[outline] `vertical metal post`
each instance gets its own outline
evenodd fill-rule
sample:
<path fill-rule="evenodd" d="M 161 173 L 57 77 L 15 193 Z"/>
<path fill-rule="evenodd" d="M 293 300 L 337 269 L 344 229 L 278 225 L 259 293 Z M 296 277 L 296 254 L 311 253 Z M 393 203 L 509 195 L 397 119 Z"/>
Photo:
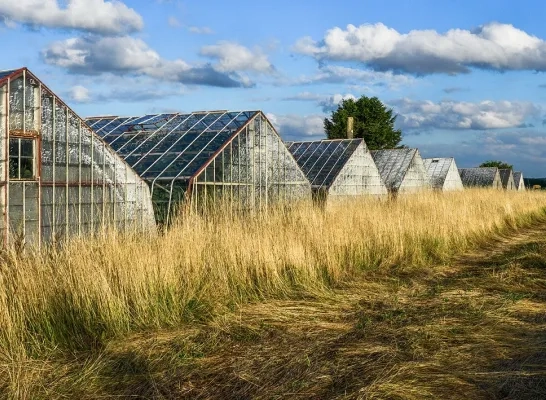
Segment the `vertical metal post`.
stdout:
<path fill-rule="evenodd" d="M 41 177 L 42 165 L 42 142 L 43 138 L 42 113 L 43 108 L 42 101 L 42 85 L 40 82 L 38 89 L 38 110 L 37 127 L 38 133 L 37 144 L 34 155 L 34 162 L 35 176 L 38 181 L 38 246 L 41 247 L 42 241 L 42 234 L 43 228 L 42 217 L 42 181 Z"/>
<path fill-rule="evenodd" d="M 6 118 L 6 134 L 5 153 L 6 161 L 5 176 L 5 180 L 7 183 L 5 186 L 5 228 L 6 226 L 5 235 L 5 244 L 8 245 L 10 237 L 10 218 L 9 207 L 10 203 L 9 198 L 10 185 L 9 166 L 9 151 L 10 129 L 10 120 L 11 116 L 10 109 L 11 105 L 10 101 L 11 85 L 11 80 L 9 77 L 7 82 L 6 105 L 7 109 Z"/>
<path fill-rule="evenodd" d="M 246 134 L 247 134 L 247 143 L 249 143 L 250 154 L 251 176 L 251 180 L 252 184 L 251 186 L 252 190 L 251 203 L 251 208 L 253 211 L 256 207 L 256 198 L 255 193 L 256 189 L 255 168 L 255 161 L 254 140 L 254 136 L 249 124 Z"/>
<path fill-rule="evenodd" d="M 102 205 L 101 203 L 102 209 L 102 222 L 101 227 L 104 228 L 106 223 L 107 223 L 106 218 L 106 163 L 106 156 L 105 151 L 106 153 L 105 144 L 103 143 L 99 143 L 102 154 L 102 161 L 103 159 L 102 166 Z"/>
<path fill-rule="evenodd" d="M 67 239 L 69 236 L 69 205 L 70 201 L 69 190 L 69 137 L 68 130 L 69 132 L 69 110 L 65 105 L 65 191 L 66 189 L 65 198 L 65 238 Z"/>
<path fill-rule="evenodd" d="M 112 208 L 113 206 L 112 213 L 113 225 L 115 229 L 119 229 L 117 218 L 116 206 L 117 200 L 117 191 L 118 187 L 117 176 L 117 166 L 115 162 L 113 164 L 113 186 L 111 191 L 112 195 Z M 105 155 L 106 155 L 108 151 L 105 147 Z"/>
<path fill-rule="evenodd" d="M 82 134 L 81 127 L 81 120 L 78 119 L 78 236 L 82 236 L 81 224 L 82 226 L 82 153 L 81 132 Z"/>
<path fill-rule="evenodd" d="M 56 136 L 57 132 L 56 117 L 56 98 L 54 95 L 52 98 L 52 124 L 53 129 L 52 136 L 52 179 L 53 183 L 52 188 L 52 195 L 51 199 L 52 205 L 52 221 L 51 234 L 53 239 L 56 240 L 56 225 L 57 221 L 56 214 L 56 180 L 57 182 L 56 171 L 57 158 L 56 149 Z"/>
<path fill-rule="evenodd" d="M 86 134 L 90 135 L 90 151 L 91 155 L 90 168 L 91 172 L 90 173 L 90 182 L 91 180 L 90 193 L 91 198 L 90 200 L 91 204 L 90 205 L 91 213 L 90 217 L 91 227 L 91 231 L 94 235 L 95 231 L 95 210 L 96 204 L 94 194 L 95 183 L 94 176 L 94 137 L 92 133 L 88 130 L 86 130 Z"/>
<path fill-rule="evenodd" d="M 124 202 L 123 207 L 123 218 L 124 232 L 128 232 L 128 217 L 127 213 L 128 209 L 128 171 L 128 166 L 124 164 L 124 182 L 122 183 L 123 187 Z M 134 186 L 135 191 L 134 195 L 136 196 L 137 190 L 137 184 L 135 181 L 135 188 Z M 135 202 L 137 201 L 135 198 L 134 212 L 136 212 L 137 203 Z M 139 215 L 134 215 L 135 225 L 137 220 L 138 216 Z"/>
<path fill-rule="evenodd" d="M 212 164 L 213 168 L 213 178 L 212 176 L 213 182 L 213 201 L 216 206 L 216 156 L 213 160 Z"/>
<path fill-rule="evenodd" d="M 23 84 L 23 94 L 22 117 L 22 128 L 24 134 L 26 131 L 26 72 L 27 71 L 23 70 L 22 80 Z M 22 227 L 23 241 L 26 242 L 26 184 L 22 182 L 23 194 L 23 210 Z M 22 179 L 21 170 L 21 141 L 19 138 L 18 143 L 18 154 L 19 158 L 18 163 L 18 179 Z"/>
<path fill-rule="evenodd" d="M 0 211 L 3 212 L 4 226 L 4 230 L 3 235 L 4 245 L 8 245 L 8 238 L 9 232 L 8 219 L 7 196 L 9 185 L 9 156 L 8 152 L 9 148 L 9 110 L 10 106 L 9 87 L 9 78 L 8 82 L 2 94 L 4 97 L 4 103 L 6 108 L 4 125 L 5 123 L 4 152 L 4 158 L 2 161 L 4 164 L 4 200 L 3 209 Z"/>
<path fill-rule="evenodd" d="M 268 136 L 267 125 L 260 114 L 260 135 L 263 131 L 264 143 L 265 165 L 264 164 L 265 171 L 264 176 L 265 174 L 265 206 L 268 207 L 269 205 L 269 181 L 268 158 L 269 158 L 267 142 L 268 142 Z"/>
<path fill-rule="evenodd" d="M 204 206 L 205 212 L 207 209 L 207 195 L 208 197 L 207 186 L 208 179 L 207 174 L 207 168 L 205 168 L 203 172 L 204 174 L 204 182 L 205 182 L 203 186 L 204 186 Z"/>
<path fill-rule="evenodd" d="M 233 176 L 233 141 L 231 141 L 229 145 L 230 147 L 230 153 L 229 164 L 230 172 L 229 179 L 231 184 L 230 187 L 230 210 L 233 211 L 233 185 L 234 181 Z"/>

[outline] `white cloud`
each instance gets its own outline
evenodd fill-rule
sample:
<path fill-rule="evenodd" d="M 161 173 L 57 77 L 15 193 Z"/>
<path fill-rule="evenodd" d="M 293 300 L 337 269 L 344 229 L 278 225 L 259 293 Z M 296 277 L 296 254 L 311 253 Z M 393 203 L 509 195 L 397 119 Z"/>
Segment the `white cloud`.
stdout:
<path fill-rule="evenodd" d="M 143 28 L 143 19 L 135 10 L 126 6 L 123 2 L 116 0 L 109 1 L 105 0 L 67 0 L 59 2 L 55 0 L 1 0 L 0 5 L 0 17 L 7 21 L 11 21 L 43 27 L 51 28 L 70 29 L 103 34 L 118 34 L 139 31 Z"/>
<path fill-rule="evenodd" d="M 348 99 L 356 100 L 355 96 L 351 94 L 335 94 L 331 96 L 330 96 L 324 100 L 322 100 L 319 104 L 322 108 L 323 112 L 328 113 L 333 111 L 337 109 L 340 103 L 344 100 L 350 100 Z"/>
<path fill-rule="evenodd" d="M 282 115 L 269 113 L 265 114 L 277 130 L 286 140 L 310 140 L 325 137 L 324 130 L 324 117 L 320 115 L 309 115 L 305 116 L 292 114 Z"/>
<path fill-rule="evenodd" d="M 416 80 L 413 76 L 395 74 L 390 71 L 383 72 L 383 71 L 364 70 L 342 66 L 325 65 L 319 68 L 319 71 L 313 75 L 301 76 L 288 82 L 283 82 L 286 84 L 299 85 L 303 85 L 321 83 L 344 84 L 353 84 L 382 85 L 387 86 L 390 90 L 395 90 L 403 86 L 408 86 L 414 84 Z"/>
<path fill-rule="evenodd" d="M 398 125 L 403 129 L 476 129 L 474 130 L 513 128 L 522 126 L 529 118 L 538 117 L 540 112 L 538 107 L 529 102 L 491 101 L 484 101 L 475 103 L 466 102 L 443 101 L 436 103 L 429 101 L 420 101 L 407 99 L 395 100 L 390 104 L 399 115 L 397 121 Z"/>
<path fill-rule="evenodd" d="M 204 26 L 205 27 L 190 26 L 189 28 L 188 26 L 188 31 L 195 34 L 208 35 L 214 34 L 214 32 L 211 28 Z"/>
<path fill-rule="evenodd" d="M 127 36 L 117 37 L 98 37 L 72 38 L 52 43 L 42 54 L 44 61 L 49 64 L 65 68 L 70 72 L 91 75 L 97 75 L 103 73 L 111 73 L 121 75 L 139 75 L 151 77 L 165 81 L 172 81 L 181 83 L 222 87 L 248 87 L 254 84 L 246 78 L 242 78 L 235 72 L 228 73 L 209 64 L 191 65 L 181 59 L 173 60 L 165 60 L 142 40 Z"/>
<path fill-rule="evenodd" d="M 469 72 L 471 67 L 498 70 L 533 70 L 546 71 L 546 42 L 508 24 L 502 24 L 493 22 L 482 26 L 475 30 L 453 29 L 441 34 L 433 30 L 415 30 L 403 34 L 381 23 L 357 26 L 349 25 L 344 29 L 337 27 L 328 30 L 322 40 L 316 41 L 309 37 L 304 37 L 297 41 L 293 48 L 296 52 L 311 56 L 319 60 L 349 61 L 362 62 L 376 70 L 389 70 L 417 74 L 446 73 L 453 74 Z"/>
<path fill-rule="evenodd" d="M 218 61 L 218 70 L 225 72 L 240 71 L 249 71 L 268 74 L 273 73 L 275 69 L 269 61 L 267 56 L 258 49 L 251 50 L 246 47 L 234 42 L 222 41 L 214 45 L 203 46 L 200 51 L 201 55 L 214 59 Z"/>
<path fill-rule="evenodd" d="M 531 137 L 521 137 L 520 140 L 521 143 L 534 146 L 546 146 L 546 137 L 542 136 L 534 137 L 529 136 Z"/>
<path fill-rule="evenodd" d="M 76 86 L 71 87 L 69 91 L 69 96 L 72 101 L 79 103 L 84 103 L 90 101 L 91 99 L 89 91 L 86 87 L 80 85 L 76 85 Z"/>

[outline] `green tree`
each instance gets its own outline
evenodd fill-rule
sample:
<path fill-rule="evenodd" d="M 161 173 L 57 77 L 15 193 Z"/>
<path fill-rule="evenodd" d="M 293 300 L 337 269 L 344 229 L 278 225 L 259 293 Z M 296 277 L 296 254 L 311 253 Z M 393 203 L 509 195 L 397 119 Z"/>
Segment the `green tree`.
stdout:
<path fill-rule="evenodd" d="M 363 138 L 370 149 L 384 149 L 400 147 L 402 136 L 401 131 L 394 128 L 394 124 L 397 116 L 393 114 L 393 110 L 388 108 L 376 97 L 371 97 L 362 96 L 358 100 L 348 99 L 342 101 L 337 110 L 333 111 L 330 119 L 325 118 L 324 123 L 325 133 L 329 139 L 333 139 L 346 138 L 347 124 L 347 117 L 354 117 L 354 127 L 353 132 L 355 138 Z"/>
<path fill-rule="evenodd" d="M 508 164 L 504 162 L 497 160 L 488 160 L 479 165 L 479 167 L 496 167 L 500 169 L 513 169 L 513 165 Z"/>

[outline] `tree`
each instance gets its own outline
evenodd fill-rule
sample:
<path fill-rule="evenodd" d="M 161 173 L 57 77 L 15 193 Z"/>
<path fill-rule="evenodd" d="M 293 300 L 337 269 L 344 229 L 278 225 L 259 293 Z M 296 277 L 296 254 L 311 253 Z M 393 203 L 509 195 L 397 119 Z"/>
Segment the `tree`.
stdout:
<path fill-rule="evenodd" d="M 341 102 L 337 110 L 333 111 L 330 119 L 325 118 L 324 123 L 324 127 L 326 135 L 330 139 L 346 138 L 347 122 L 348 117 L 354 117 L 354 128 L 353 132 L 355 138 L 363 138 L 370 149 L 386 149 L 399 147 L 402 137 L 401 131 L 394 129 L 394 124 L 397 116 L 393 114 L 393 110 L 388 108 L 376 97 L 370 97 L 362 96 L 358 100 L 350 99 L 346 99 Z"/>
<path fill-rule="evenodd" d="M 490 161 L 486 161 L 479 165 L 479 167 L 496 167 L 500 169 L 513 169 L 513 165 L 508 164 L 504 162 L 496 160 L 488 160 Z"/>

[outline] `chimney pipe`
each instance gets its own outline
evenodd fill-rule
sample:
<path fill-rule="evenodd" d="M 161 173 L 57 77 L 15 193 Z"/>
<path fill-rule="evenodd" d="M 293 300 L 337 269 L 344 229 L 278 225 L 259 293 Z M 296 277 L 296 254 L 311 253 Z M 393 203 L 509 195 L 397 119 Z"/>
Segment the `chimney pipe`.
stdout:
<path fill-rule="evenodd" d="M 354 137 L 354 118 L 352 117 L 348 117 L 347 120 L 347 131 L 346 133 L 347 139 L 353 139 Z"/>

